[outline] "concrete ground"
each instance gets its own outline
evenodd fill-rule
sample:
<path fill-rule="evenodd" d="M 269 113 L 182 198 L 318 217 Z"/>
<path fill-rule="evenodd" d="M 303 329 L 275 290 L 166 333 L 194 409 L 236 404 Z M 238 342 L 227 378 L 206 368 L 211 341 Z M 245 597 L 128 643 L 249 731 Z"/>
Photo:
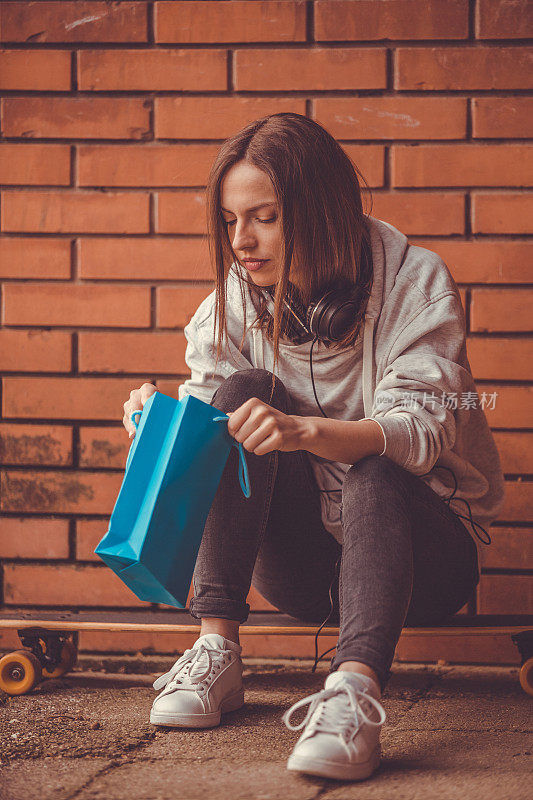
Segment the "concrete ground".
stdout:
<path fill-rule="evenodd" d="M 395 665 L 383 701 L 388 717 L 382 733 L 383 759 L 379 770 L 371 779 L 356 783 L 317 778 L 286 771 L 286 761 L 300 733 L 289 731 L 280 719 L 284 711 L 297 700 L 321 689 L 329 663 L 324 661 L 313 675 L 310 661 L 267 662 L 244 658 L 246 706 L 223 717 L 222 726 L 202 731 L 162 728 L 149 725 L 149 709 L 156 694 L 151 685 L 154 677 L 172 664 L 174 659 L 143 660 L 121 666 L 122 674 L 91 671 L 87 667 L 110 669 L 113 665 L 85 661 L 80 672 L 41 684 L 31 695 L 0 699 L 0 800 L 221 800 L 305 800 L 318 797 L 322 800 L 390 800 L 447 800 L 503 800 L 530 797 L 533 770 L 532 699 L 519 688 L 518 668 L 417 665 Z M 144 674 L 124 674 L 130 670 L 144 670 Z"/>

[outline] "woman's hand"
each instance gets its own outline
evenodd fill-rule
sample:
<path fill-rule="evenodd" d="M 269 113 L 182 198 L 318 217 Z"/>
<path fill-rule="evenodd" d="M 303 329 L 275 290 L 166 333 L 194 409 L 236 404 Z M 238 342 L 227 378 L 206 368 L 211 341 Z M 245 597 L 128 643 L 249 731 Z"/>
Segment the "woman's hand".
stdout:
<path fill-rule="evenodd" d="M 264 455 L 275 450 L 287 452 L 302 449 L 308 433 L 309 427 L 306 418 L 292 415 L 287 415 L 256 398 L 250 398 L 234 412 L 226 412 L 230 419 L 228 423 L 228 432 L 248 451 L 257 455 Z"/>
<path fill-rule="evenodd" d="M 123 424 L 128 433 L 130 438 L 135 436 L 136 429 L 131 419 L 131 414 L 137 410 L 141 411 L 147 399 L 157 391 L 156 386 L 145 382 L 139 389 L 135 389 L 130 392 L 130 399 L 123 404 L 124 411 Z"/>

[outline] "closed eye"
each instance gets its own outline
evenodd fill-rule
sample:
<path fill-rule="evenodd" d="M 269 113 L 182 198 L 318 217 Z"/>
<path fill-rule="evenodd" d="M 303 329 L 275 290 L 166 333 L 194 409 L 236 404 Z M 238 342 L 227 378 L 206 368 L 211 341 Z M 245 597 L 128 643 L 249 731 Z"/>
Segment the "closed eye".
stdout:
<path fill-rule="evenodd" d="M 258 222 L 262 223 L 263 224 L 268 224 L 273 222 L 276 221 L 277 217 L 275 217 L 268 219 L 264 219 L 256 218 Z M 236 222 L 236 220 L 231 220 L 229 221 L 223 220 L 227 226 L 233 226 Z"/>

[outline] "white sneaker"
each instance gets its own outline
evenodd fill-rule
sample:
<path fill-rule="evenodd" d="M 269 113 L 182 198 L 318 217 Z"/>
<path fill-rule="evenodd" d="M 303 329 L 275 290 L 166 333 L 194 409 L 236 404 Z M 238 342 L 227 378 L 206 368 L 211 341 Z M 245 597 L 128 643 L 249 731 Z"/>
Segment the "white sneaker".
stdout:
<path fill-rule="evenodd" d="M 369 676 L 345 671 L 335 671 L 326 678 L 325 689 L 295 703 L 282 717 L 289 730 L 305 729 L 296 744 L 287 764 L 287 769 L 332 778 L 350 780 L 360 780 L 368 777 L 379 767 L 381 752 L 379 738 L 381 727 L 386 719 L 385 711 L 378 700 L 379 688 Z M 290 723 L 290 718 L 294 711 L 306 704 L 310 704 L 306 717 L 301 724 L 293 727 Z"/>
<path fill-rule="evenodd" d="M 150 715 L 150 723 L 158 725 L 180 727 L 202 728 L 220 725 L 221 713 L 238 709 L 244 704 L 244 692 L 242 678 L 241 646 L 217 634 L 210 633 L 199 637 L 191 649 L 187 649 L 168 672 L 158 678 L 152 685 L 156 690 L 165 687 L 153 703 Z"/>

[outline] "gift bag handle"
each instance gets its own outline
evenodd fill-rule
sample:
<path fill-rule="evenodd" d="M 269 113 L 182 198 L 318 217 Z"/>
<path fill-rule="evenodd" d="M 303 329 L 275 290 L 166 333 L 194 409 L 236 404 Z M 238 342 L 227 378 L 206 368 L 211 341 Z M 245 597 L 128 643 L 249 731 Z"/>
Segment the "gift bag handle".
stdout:
<path fill-rule="evenodd" d="M 248 470 L 243 445 L 233 440 L 233 446 L 236 446 L 239 452 L 239 481 L 244 495 L 248 500 L 251 496 Z M 142 415 L 142 408 L 133 412 L 130 416 L 131 420 L 137 430 L 140 422 L 135 418 L 139 415 Z M 130 447 L 125 469 L 128 469 L 133 451 L 132 447 Z M 216 422 L 229 420 L 228 416 L 219 416 L 212 419 Z"/>

